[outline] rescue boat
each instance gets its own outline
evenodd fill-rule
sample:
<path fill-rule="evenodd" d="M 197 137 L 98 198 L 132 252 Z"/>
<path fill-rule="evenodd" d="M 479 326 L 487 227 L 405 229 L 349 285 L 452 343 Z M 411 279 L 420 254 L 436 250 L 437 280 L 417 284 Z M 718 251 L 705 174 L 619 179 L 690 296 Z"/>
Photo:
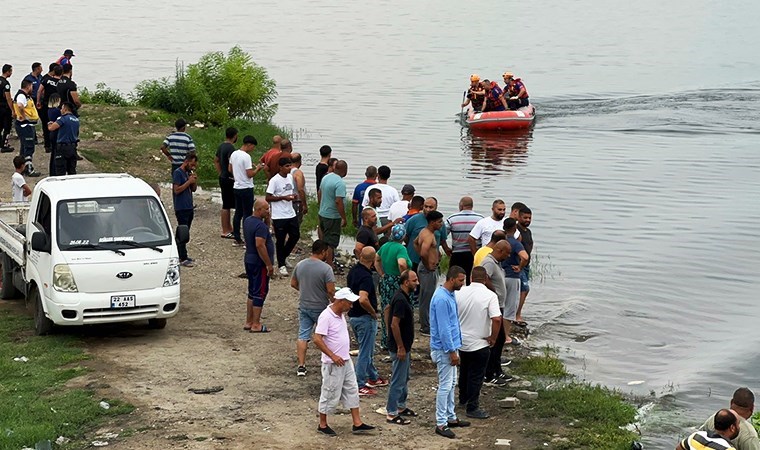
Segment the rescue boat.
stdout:
<path fill-rule="evenodd" d="M 470 111 L 466 120 L 467 124 L 471 130 L 491 131 L 502 130 L 523 129 L 531 126 L 535 118 L 535 109 L 532 104 L 515 110 L 503 111 L 495 111 L 480 113 Z"/>

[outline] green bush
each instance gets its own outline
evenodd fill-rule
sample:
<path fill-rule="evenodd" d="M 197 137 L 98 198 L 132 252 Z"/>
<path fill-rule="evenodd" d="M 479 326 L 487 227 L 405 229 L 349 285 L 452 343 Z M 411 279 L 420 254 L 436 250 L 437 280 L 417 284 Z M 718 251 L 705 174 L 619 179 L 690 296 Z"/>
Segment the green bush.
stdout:
<path fill-rule="evenodd" d="M 259 122 L 269 121 L 277 111 L 276 98 L 276 84 L 268 75 L 265 69 L 253 62 L 252 58 L 239 47 L 235 46 L 226 55 L 222 52 L 213 52 L 205 54 L 197 63 L 188 65 L 186 69 L 182 63 L 176 63 L 174 79 L 164 78 L 157 80 L 147 80 L 138 84 L 135 89 L 137 102 L 141 105 L 174 113 L 215 125 L 225 124 L 231 119 L 241 118 Z"/>
<path fill-rule="evenodd" d="M 101 104 L 119 106 L 127 106 L 131 104 L 129 100 L 117 90 L 109 88 L 106 84 L 101 82 L 95 85 L 95 90 L 91 91 L 85 87 L 79 91 L 80 100 L 84 103 L 89 104 Z"/>

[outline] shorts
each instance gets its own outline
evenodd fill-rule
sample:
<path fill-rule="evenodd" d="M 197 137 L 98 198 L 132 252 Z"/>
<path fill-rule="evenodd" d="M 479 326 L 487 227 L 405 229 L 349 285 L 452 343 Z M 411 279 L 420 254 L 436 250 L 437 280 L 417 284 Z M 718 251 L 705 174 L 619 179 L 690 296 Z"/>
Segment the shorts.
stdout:
<path fill-rule="evenodd" d="M 321 374 L 322 372 L 322 383 L 320 397 L 318 407 L 318 412 L 324 414 L 332 414 L 340 402 L 346 409 L 358 408 L 360 404 L 357 381 L 354 366 L 351 359 L 347 359 L 342 367 L 336 365 L 332 363 L 322 363 Z"/>
<path fill-rule="evenodd" d="M 527 266 L 522 269 L 522 270 L 520 274 L 520 278 L 521 284 L 520 291 L 523 292 L 529 292 L 530 290 L 530 268 Z"/>
<path fill-rule="evenodd" d="M 323 310 L 309 309 L 299 308 L 299 325 L 298 340 L 305 341 L 309 341 L 316 325 L 319 317 Z"/>
<path fill-rule="evenodd" d="M 266 267 L 260 265 L 245 263 L 245 268 L 248 281 L 248 298 L 255 307 L 262 307 L 269 291 L 269 278 Z"/>
<path fill-rule="evenodd" d="M 341 229 L 341 219 L 330 219 L 319 216 L 319 227 L 322 233 L 322 238 L 328 245 L 334 249 L 338 247 L 340 241 Z"/>
<path fill-rule="evenodd" d="M 233 187 L 234 183 L 234 180 L 227 178 L 223 178 L 219 177 L 219 184 L 221 191 L 222 209 L 226 210 L 235 209 L 235 199 Z"/>
<path fill-rule="evenodd" d="M 506 290 L 506 295 L 503 316 L 505 320 L 515 321 L 520 297 L 520 278 L 505 278 Z"/>

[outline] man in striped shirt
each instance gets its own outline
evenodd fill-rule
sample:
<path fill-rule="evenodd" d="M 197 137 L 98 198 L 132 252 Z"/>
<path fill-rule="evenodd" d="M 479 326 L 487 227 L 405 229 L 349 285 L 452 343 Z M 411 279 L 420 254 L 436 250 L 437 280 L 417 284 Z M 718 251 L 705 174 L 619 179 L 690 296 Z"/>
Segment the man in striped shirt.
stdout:
<path fill-rule="evenodd" d="M 182 165 L 185 160 L 187 154 L 191 151 L 195 151 L 195 145 L 191 136 L 186 133 L 187 123 L 184 118 L 179 118 L 175 123 L 175 127 L 177 131 L 168 135 L 163 142 L 160 149 L 164 155 L 168 158 L 172 165 L 172 174 Z"/>
<path fill-rule="evenodd" d="M 465 270 L 467 286 L 470 282 L 470 276 L 473 266 L 474 255 L 471 251 L 468 241 L 468 236 L 475 225 L 483 216 L 473 211 L 473 199 L 468 196 L 460 198 L 459 205 L 459 212 L 448 217 L 447 222 L 447 227 L 450 231 L 452 238 L 452 253 L 450 261 L 450 265 L 457 265 Z"/>
<path fill-rule="evenodd" d="M 740 428 L 738 417 L 733 411 L 726 409 L 721 409 L 715 415 L 714 423 L 715 427 L 715 433 L 709 433 L 705 431 L 698 431 L 690 435 L 684 439 L 677 445 L 676 450 L 736 450 L 729 442 L 738 436 Z"/>

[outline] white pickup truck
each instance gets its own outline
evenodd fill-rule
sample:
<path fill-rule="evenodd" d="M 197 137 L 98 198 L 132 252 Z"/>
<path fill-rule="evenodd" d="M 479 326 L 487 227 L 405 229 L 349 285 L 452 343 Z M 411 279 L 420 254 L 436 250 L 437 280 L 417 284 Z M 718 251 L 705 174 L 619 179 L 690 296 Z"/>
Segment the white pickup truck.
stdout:
<path fill-rule="evenodd" d="M 189 241 L 189 232 L 186 226 L 179 226 L 173 236 L 164 206 L 153 189 L 145 182 L 126 174 L 89 174 L 46 178 L 37 182 L 30 203 L 0 203 L 0 261 L 2 268 L 1 298 L 8 299 L 24 296 L 28 307 L 33 310 L 36 334 L 47 334 L 56 326 L 93 324 L 145 320 L 154 328 L 164 328 L 167 319 L 177 314 L 180 302 L 180 269 L 176 243 Z"/>

